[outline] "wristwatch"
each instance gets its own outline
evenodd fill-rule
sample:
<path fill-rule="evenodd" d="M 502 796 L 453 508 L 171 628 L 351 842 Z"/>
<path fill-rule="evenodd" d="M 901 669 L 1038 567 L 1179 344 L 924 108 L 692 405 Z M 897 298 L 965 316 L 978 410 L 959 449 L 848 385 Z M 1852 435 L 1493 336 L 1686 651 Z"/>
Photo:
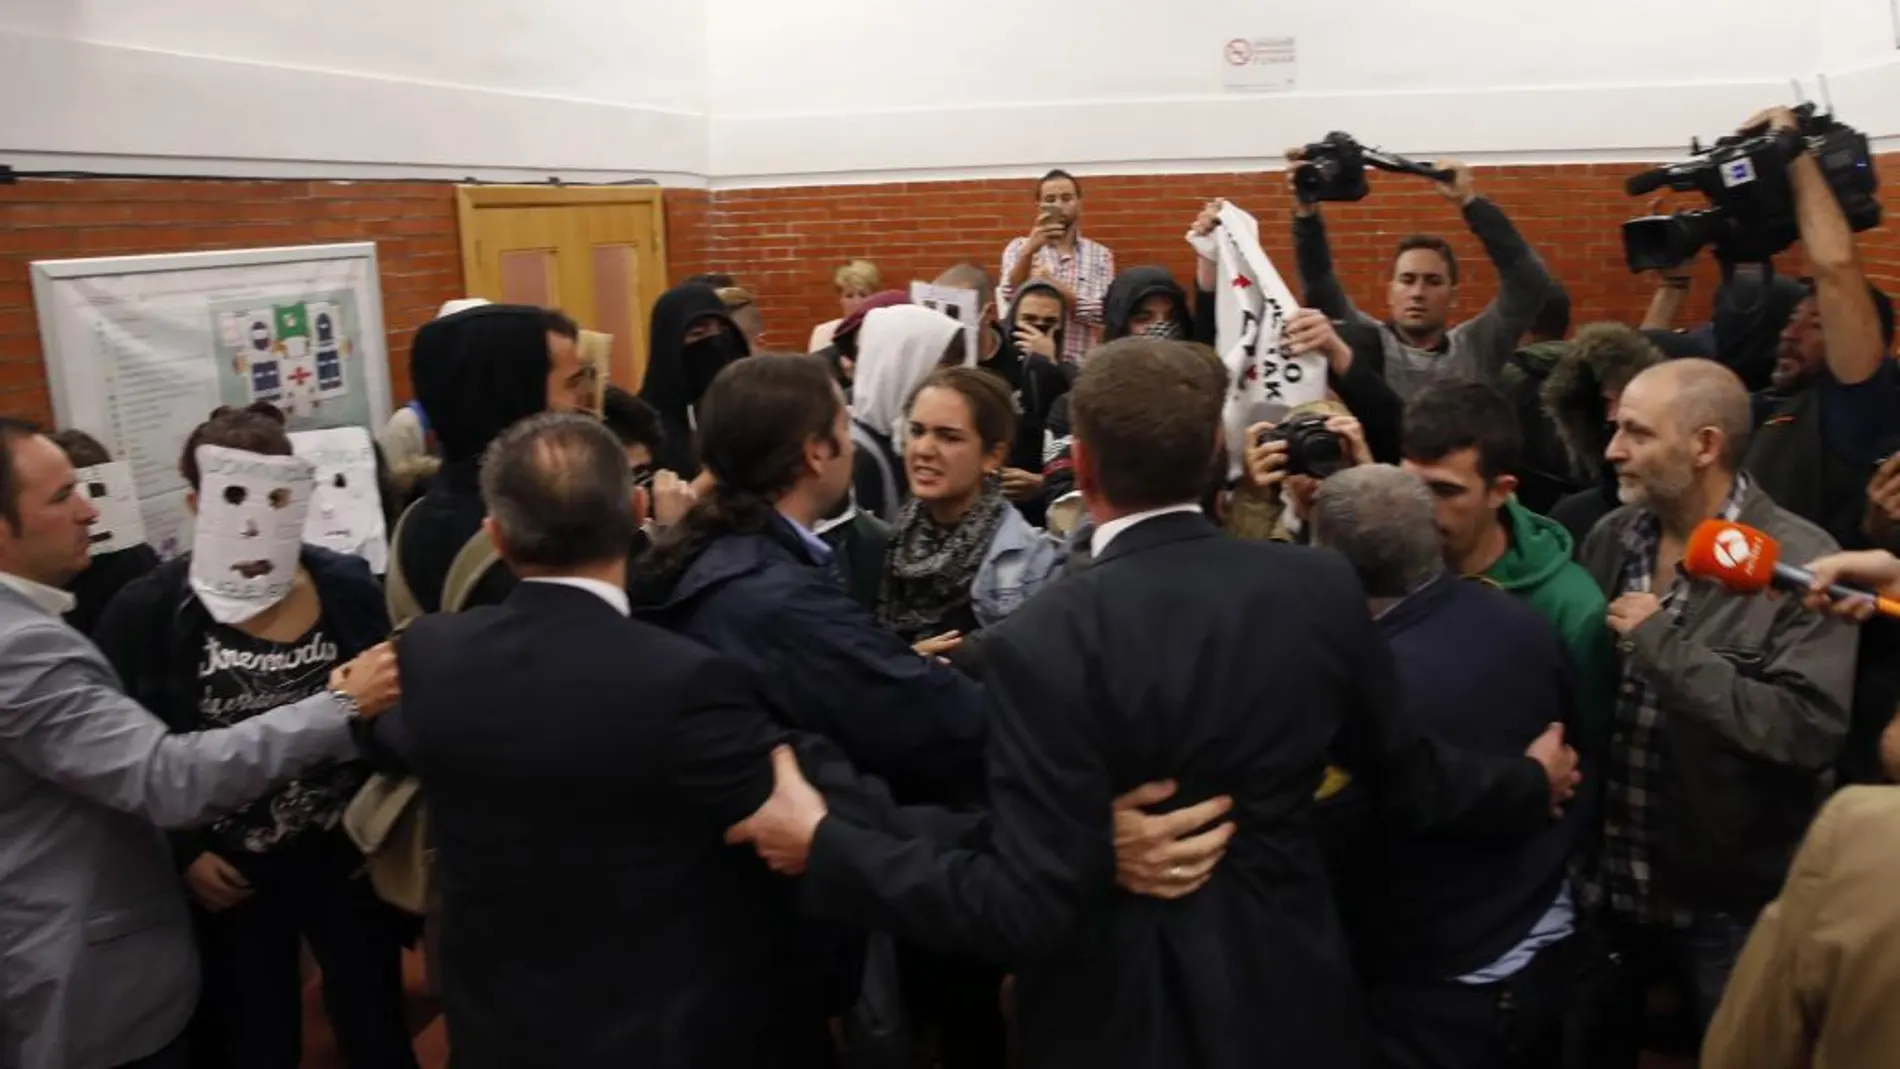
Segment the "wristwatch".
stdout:
<path fill-rule="evenodd" d="M 344 691 L 336 689 L 328 689 L 327 693 L 345 709 L 347 719 L 354 721 L 364 719 L 359 703 L 353 696 Z"/>

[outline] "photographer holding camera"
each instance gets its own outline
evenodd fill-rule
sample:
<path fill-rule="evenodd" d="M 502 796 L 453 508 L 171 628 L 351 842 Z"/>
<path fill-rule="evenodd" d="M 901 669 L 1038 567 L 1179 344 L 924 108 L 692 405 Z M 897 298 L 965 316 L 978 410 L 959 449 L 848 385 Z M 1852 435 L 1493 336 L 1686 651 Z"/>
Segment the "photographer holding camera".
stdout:
<path fill-rule="evenodd" d="M 1440 193 L 1460 208 L 1470 229 L 1482 242 L 1500 277 L 1499 297 L 1475 317 L 1451 328 L 1447 321 L 1460 283 L 1458 265 L 1449 244 L 1438 236 L 1414 235 L 1399 242 L 1388 287 L 1389 320 L 1382 323 L 1356 309 L 1336 276 L 1319 206 L 1301 196 L 1301 172 L 1310 166 L 1307 148 L 1289 150 L 1288 186 L 1295 194 L 1293 233 L 1305 303 L 1334 319 L 1367 323 L 1380 329 L 1387 381 L 1403 399 L 1432 382 L 1451 377 L 1478 378 L 1492 383 L 1543 305 L 1553 278 L 1505 214 L 1494 203 L 1475 194 L 1471 169 L 1460 161 L 1444 160 L 1434 165 L 1450 177 L 1436 184 Z"/>

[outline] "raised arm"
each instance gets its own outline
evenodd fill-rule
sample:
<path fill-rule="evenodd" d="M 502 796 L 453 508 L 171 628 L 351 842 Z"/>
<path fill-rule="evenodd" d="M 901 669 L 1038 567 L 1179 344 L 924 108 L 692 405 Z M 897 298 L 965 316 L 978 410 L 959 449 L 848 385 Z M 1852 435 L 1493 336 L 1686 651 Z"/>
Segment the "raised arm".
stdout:
<path fill-rule="evenodd" d="M 1305 305 L 1323 312 L 1331 319 L 1376 323 L 1373 319 L 1356 309 L 1336 276 L 1324 223 L 1316 207 L 1311 207 L 1309 214 L 1295 214 L 1292 227 L 1297 266 Z"/>
<path fill-rule="evenodd" d="M 1468 167 L 1458 161 L 1446 160 L 1437 165 L 1454 173 L 1453 182 L 1441 184 L 1441 192 L 1460 203 L 1467 226 L 1482 244 L 1500 279 L 1499 296 L 1474 318 L 1456 327 L 1453 334 L 1467 336 L 1484 374 L 1495 377 L 1516 349 L 1518 341 L 1539 313 L 1554 281 L 1548 270 L 1505 213 L 1492 202 L 1475 194 Z"/>

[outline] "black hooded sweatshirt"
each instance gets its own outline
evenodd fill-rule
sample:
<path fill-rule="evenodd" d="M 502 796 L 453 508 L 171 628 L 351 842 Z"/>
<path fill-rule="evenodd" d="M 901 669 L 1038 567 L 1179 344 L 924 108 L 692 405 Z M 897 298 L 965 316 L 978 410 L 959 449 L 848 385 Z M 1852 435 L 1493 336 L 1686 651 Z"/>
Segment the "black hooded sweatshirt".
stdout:
<path fill-rule="evenodd" d="M 507 426 L 546 410 L 550 361 L 544 312 L 529 306 L 489 305 L 470 309 L 423 325 L 412 345 L 411 378 L 417 400 L 428 414 L 442 454 L 442 468 L 403 523 L 397 564 L 419 605 L 430 613 L 439 610 L 443 583 L 456 553 L 479 531 L 485 512 L 478 486 L 482 452 Z M 469 599 L 471 605 L 492 604 L 504 597 L 515 581 L 505 568 L 491 568 Z"/>
<path fill-rule="evenodd" d="M 1015 341 L 1014 328 L 1021 302 L 1026 295 L 1041 292 L 1060 297 L 1059 289 L 1034 279 L 1018 288 L 1004 319 L 996 327 L 1000 335 L 996 352 L 980 366 L 1004 379 L 1016 397 L 1019 415 L 1016 435 L 1006 466 L 1030 472 L 1042 472 L 1044 464 L 1044 433 L 1051 411 L 1069 390 L 1072 377 L 1054 362 L 1036 353 L 1025 354 Z M 1044 501 L 1017 502 L 1018 509 L 1032 524 L 1041 525 L 1044 513 Z M 1060 327 L 1055 342 L 1059 354 L 1062 344 Z M 1065 323 L 1068 310 L 1064 301 Z"/>
<path fill-rule="evenodd" d="M 716 291 L 705 284 L 689 283 L 669 289 L 656 302 L 651 316 L 647 367 L 640 397 L 658 411 L 664 437 L 653 463 L 656 470 L 670 470 L 685 480 L 694 478 L 700 471 L 692 411 L 714 378 L 728 364 L 749 354 L 749 344 L 728 315 Z M 719 334 L 687 346 L 683 337 L 694 323 L 713 318 L 724 326 Z"/>
<path fill-rule="evenodd" d="M 1186 294 L 1165 267 L 1143 265 L 1120 272 L 1111 283 L 1104 299 L 1104 344 L 1130 336 L 1129 321 L 1144 300 L 1158 293 L 1170 297 L 1174 307 L 1173 321 L 1182 329 L 1176 340 L 1212 343 L 1213 321 L 1211 297 L 1202 300 L 1201 307 L 1207 309 L 1205 316 L 1196 317 L 1188 304 Z M 1070 444 L 1072 425 L 1069 400 L 1066 395 L 1052 406 L 1043 423 L 1048 436 L 1041 469 L 1045 479 L 1043 509 L 1075 490 Z"/>
<path fill-rule="evenodd" d="M 1207 332 L 1210 336 L 1205 339 L 1184 291 L 1166 268 L 1158 266 L 1141 266 L 1124 270 L 1113 279 L 1104 297 L 1104 342 L 1117 340 L 1130 335 L 1129 321 L 1143 302 L 1151 296 L 1161 295 L 1169 297 L 1174 307 L 1173 321 L 1180 325 L 1180 331 L 1175 340 L 1211 342 L 1211 329 Z M 1210 329 L 1212 316 L 1210 303 L 1208 318 Z"/>

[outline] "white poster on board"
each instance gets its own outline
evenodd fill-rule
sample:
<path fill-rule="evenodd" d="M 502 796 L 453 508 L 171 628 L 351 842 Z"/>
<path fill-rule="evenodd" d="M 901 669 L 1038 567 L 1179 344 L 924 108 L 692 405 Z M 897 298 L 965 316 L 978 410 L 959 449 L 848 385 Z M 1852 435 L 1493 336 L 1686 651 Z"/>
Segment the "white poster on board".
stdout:
<path fill-rule="evenodd" d="M 98 514 L 89 531 L 89 555 L 95 557 L 130 548 L 148 541 L 130 465 L 119 461 L 76 469 L 76 481 L 80 492 L 84 493 Z"/>
<path fill-rule="evenodd" d="M 360 426 L 292 433 L 293 450 L 315 467 L 315 481 L 304 531 L 304 541 L 339 553 L 362 557 L 376 574 L 384 574 L 387 564 L 386 523 L 378 485 L 375 453 L 369 430 Z"/>
<path fill-rule="evenodd" d="M 1297 86 L 1297 56 L 1296 39 L 1291 36 L 1231 37 L 1223 43 L 1221 61 L 1224 89 L 1231 92 L 1292 92 Z"/>
<path fill-rule="evenodd" d="M 375 245 L 355 244 L 62 261 L 35 262 L 32 278 L 53 405 L 59 425 L 88 431 L 131 466 L 148 538 L 163 556 L 190 548 L 192 521 L 183 504 L 184 483 L 177 463 L 186 436 L 218 406 L 269 402 L 286 412 L 292 432 L 346 426 L 380 427 L 391 411 L 388 366 Z"/>
<path fill-rule="evenodd" d="M 977 291 L 939 286 L 921 282 L 912 282 L 910 289 L 911 302 L 941 312 L 963 325 L 966 344 L 966 366 L 976 366 L 979 355 L 978 341 L 981 324 L 982 301 Z"/>

